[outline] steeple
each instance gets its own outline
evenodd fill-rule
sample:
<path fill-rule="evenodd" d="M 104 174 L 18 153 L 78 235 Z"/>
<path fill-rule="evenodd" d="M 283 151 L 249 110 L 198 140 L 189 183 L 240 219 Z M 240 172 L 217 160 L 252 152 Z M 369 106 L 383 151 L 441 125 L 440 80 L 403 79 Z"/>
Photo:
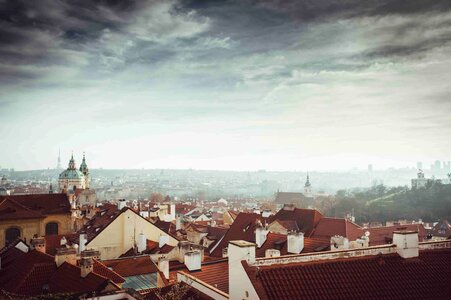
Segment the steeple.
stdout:
<path fill-rule="evenodd" d="M 305 186 L 306 187 L 310 187 L 311 185 L 309 179 L 309 174 L 307 173 L 306 181 Z"/>
<path fill-rule="evenodd" d="M 89 180 L 90 182 L 89 174 L 89 170 L 86 162 L 85 153 L 83 153 L 83 157 L 82 162 L 80 165 L 79 171 L 83 173 L 85 181 L 85 188 L 88 189 L 89 189 Z"/>
<path fill-rule="evenodd" d="M 69 162 L 69 167 L 67 168 L 73 170 L 77 168 L 75 168 L 75 163 L 73 155 L 73 154 L 72 152 L 71 158 Z"/>

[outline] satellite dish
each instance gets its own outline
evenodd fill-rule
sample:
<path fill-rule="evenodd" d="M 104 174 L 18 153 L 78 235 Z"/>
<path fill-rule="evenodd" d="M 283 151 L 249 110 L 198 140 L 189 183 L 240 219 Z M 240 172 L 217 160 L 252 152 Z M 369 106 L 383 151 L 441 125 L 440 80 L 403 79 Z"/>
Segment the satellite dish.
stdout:
<path fill-rule="evenodd" d="M 366 237 L 369 237 L 370 236 L 370 232 L 368 231 L 366 231 L 365 234 Z"/>

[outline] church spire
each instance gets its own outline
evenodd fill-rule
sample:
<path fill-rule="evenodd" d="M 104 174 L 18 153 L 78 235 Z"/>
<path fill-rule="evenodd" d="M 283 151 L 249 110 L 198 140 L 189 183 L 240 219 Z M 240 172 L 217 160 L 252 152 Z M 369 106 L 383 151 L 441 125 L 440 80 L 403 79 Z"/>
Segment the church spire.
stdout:
<path fill-rule="evenodd" d="M 309 179 L 309 174 L 307 173 L 306 181 L 305 186 L 306 187 L 310 187 L 311 185 Z"/>
<path fill-rule="evenodd" d="M 71 170 L 75 169 L 75 161 L 73 155 L 73 151 L 71 157 L 71 158 L 69 162 L 69 169 L 73 169 Z"/>

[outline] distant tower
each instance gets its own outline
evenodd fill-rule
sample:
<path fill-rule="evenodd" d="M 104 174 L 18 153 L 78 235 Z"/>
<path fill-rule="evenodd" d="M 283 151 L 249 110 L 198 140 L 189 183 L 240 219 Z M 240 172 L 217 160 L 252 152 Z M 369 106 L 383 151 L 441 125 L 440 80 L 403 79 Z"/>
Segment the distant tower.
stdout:
<path fill-rule="evenodd" d="M 310 183 L 309 179 L 309 175 L 307 172 L 307 176 L 306 181 L 304 187 L 304 195 L 307 197 L 312 197 L 311 183 Z"/>
<path fill-rule="evenodd" d="M 56 167 L 59 171 L 62 167 L 61 166 L 61 157 L 60 150 L 59 148 L 59 153 L 57 161 L 57 167 Z"/>
<path fill-rule="evenodd" d="M 89 189 L 89 171 L 88 167 L 86 163 L 85 153 L 83 153 L 83 157 L 82 162 L 80 165 L 79 171 L 83 173 L 85 182 L 85 188 L 88 189 Z"/>

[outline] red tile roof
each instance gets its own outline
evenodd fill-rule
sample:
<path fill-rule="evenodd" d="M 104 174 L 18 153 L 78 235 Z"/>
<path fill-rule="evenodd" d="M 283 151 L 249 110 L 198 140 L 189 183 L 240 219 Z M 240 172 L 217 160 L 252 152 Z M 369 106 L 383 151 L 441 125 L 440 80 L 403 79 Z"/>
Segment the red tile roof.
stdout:
<path fill-rule="evenodd" d="M 105 260 L 101 262 L 123 277 L 135 276 L 136 275 L 155 273 L 158 272 L 158 268 L 153 262 L 147 254 L 143 256 L 137 256 L 133 257 L 121 258 L 110 260 Z"/>
<path fill-rule="evenodd" d="M 0 203 L 7 199 L 13 200 L 13 201 L 30 210 L 42 214 L 40 215 L 59 214 L 66 214 L 71 213 L 71 207 L 67 195 L 62 193 L 56 194 L 39 194 L 17 195 L 6 195 L 0 196 Z"/>
<path fill-rule="evenodd" d="M 422 242 L 426 238 L 427 234 L 425 229 L 422 224 L 408 224 L 406 225 L 397 225 L 391 226 L 375 227 L 364 229 L 370 233 L 369 240 L 370 246 L 375 246 L 379 245 L 388 244 L 392 242 L 393 236 L 393 231 L 406 230 L 411 230 L 418 231 L 419 241 Z"/>
<path fill-rule="evenodd" d="M 228 264 L 228 260 L 221 260 L 202 264 L 201 269 L 202 270 L 190 272 L 188 270 L 178 271 L 179 272 L 190 274 L 191 276 L 195 277 L 204 282 L 228 294 L 229 292 L 229 280 L 228 273 L 229 275 Z"/>
<path fill-rule="evenodd" d="M 102 291 L 109 283 L 109 279 L 94 273 L 95 272 L 90 272 L 85 278 L 81 277 L 81 272 L 79 267 L 70 264 L 65 261 L 52 275 L 49 281 L 49 288 L 52 293 L 73 293 L 98 292 Z"/>
<path fill-rule="evenodd" d="M 224 248 L 228 247 L 228 242 L 232 240 L 244 240 L 252 242 L 255 242 L 255 231 L 256 227 L 260 224 L 265 224 L 266 220 L 261 215 L 252 213 L 239 213 L 235 220 L 227 231 L 222 239 L 220 239 L 217 245 L 212 246 L 213 251 L 209 255 L 216 257 L 222 257 L 222 252 Z"/>
<path fill-rule="evenodd" d="M 86 233 L 88 242 L 92 240 L 95 237 L 114 220 L 123 212 L 130 208 L 126 207 L 119 211 L 117 206 L 112 204 L 104 204 L 96 213 L 77 233 Z"/>
<path fill-rule="evenodd" d="M 174 246 L 173 246 L 166 244 L 162 247 L 160 249 L 159 244 L 159 242 L 155 242 L 150 240 L 147 240 L 147 247 L 145 252 L 143 253 L 150 254 L 166 254 L 170 252 L 174 249 Z"/>
<path fill-rule="evenodd" d="M 444 237 L 446 238 L 447 237 L 451 236 L 451 224 L 446 220 L 441 220 L 432 228 L 431 233 L 433 236 Z"/>
<path fill-rule="evenodd" d="M 57 248 L 61 248 L 61 240 L 64 236 L 67 240 L 67 244 L 70 245 L 75 242 L 78 243 L 78 239 L 79 235 L 75 233 L 72 234 L 51 235 L 49 235 L 45 236 L 46 249 L 46 253 L 51 255 L 55 255 L 56 254 L 56 250 Z"/>
<path fill-rule="evenodd" d="M 5 198 L 7 199 L 0 200 L 0 220 L 8 220 L 31 219 L 36 219 L 45 217 L 41 212 L 32 210 L 20 204 L 12 199 Z"/>
<path fill-rule="evenodd" d="M 125 279 L 115 271 L 110 269 L 104 264 L 95 259 L 93 259 L 93 272 L 104 277 L 109 279 L 113 282 L 117 284 L 124 283 Z"/>
<path fill-rule="evenodd" d="M 242 263 L 252 283 L 261 299 L 451 299 L 451 286 L 450 282 L 451 274 L 451 249 L 442 249 L 438 250 L 421 250 L 418 258 L 403 259 L 397 254 L 392 254 L 320 261 L 305 263 L 298 263 L 255 267 L 249 266 L 244 260 Z"/>
<path fill-rule="evenodd" d="M 322 214 L 318 211 L 314 209 L 305 209 L 295 208 L 291 209 L 288 207 L 284 207 L 275 214 L 274 216 L 270 217 L 270 223 L 276 220 L 281 221 L 295 221 L 300 231 L 304 233 L 306 237 L 309 237 L 311 233 L 316 226 L 319 222 L 321 218 L 323 218 Z"/>
<path fill-rule="evenodd" d="M 364 232 L 362 228 L 358 225 L 347 220 L 342 218 L 340 219 L 336 218 L 322 217 L 310 236 L 316 238 L 329 239 L 333 236 L 338 235 L 348 238 L 351 242 L 363 236 Z"/>
<path fill-rule="evenodd" d="M 59 267 L 57 267 L 53 256 L 34 250 L 25 253 L 14 247 L 1 251 L 2 267 L 0 271 L 0 288 L 8 292 L 20 295 L 40 295 L 45 289 L 50 293 L 79 293 L 97 291 L 103 290 L 109 282 L 109 278 L 118 283 L 123 282 L 119 277 L 113 275 L 106 267 L 102 267 L 98 262 L 94 262 L 94 271 L 84 278 L 81 277 L 81 271 L 79 267 L 64 263 Z M 107 276 L 100 276 L 97 272 Z"/>
<path fill-rule="evenodd" d="M 265 242 L 261 247 L 256 249 L 256 257 L 265 257 L 266 250 L 271 249 L 276 249 L 280 251 L 282 256 L 283 255 L 291 254 L 287 252 L 287 236 L 282 234 L 268 233 L 267 238 Z M 308 253 L 327 250 L 331 243 L 327 240 L 318 239 L 310 238 L 304 238 L 304 250 L 300 253 Z"/>

